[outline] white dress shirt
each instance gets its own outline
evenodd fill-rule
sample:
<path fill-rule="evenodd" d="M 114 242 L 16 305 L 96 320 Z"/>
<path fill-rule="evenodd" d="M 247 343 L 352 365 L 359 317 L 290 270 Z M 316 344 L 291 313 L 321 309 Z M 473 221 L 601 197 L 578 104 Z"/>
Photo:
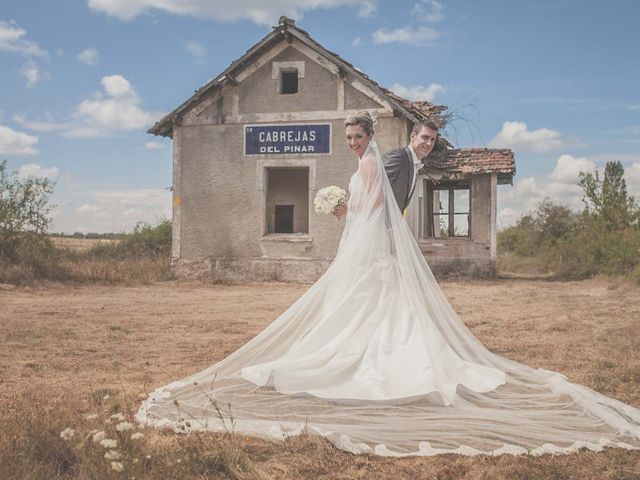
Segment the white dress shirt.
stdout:
<path fill-rule="evenodd" d="M 408 145 L 409 150 L 410 150 L 414 168 L 414 172 L 413 176 L 412 185 L 409 195 L 410 196 L 411 196 L 415 188 L 417 177 L 419 170 L 423 167 L 423 163 L 417 158 L 417 155 L 411 145 Z"/>

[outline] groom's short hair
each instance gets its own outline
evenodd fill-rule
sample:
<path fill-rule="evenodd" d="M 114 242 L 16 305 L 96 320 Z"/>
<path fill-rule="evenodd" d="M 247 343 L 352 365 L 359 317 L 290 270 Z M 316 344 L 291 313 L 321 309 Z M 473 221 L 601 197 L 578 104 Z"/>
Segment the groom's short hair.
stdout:
<path fill-rule="evenodd" d="M 437 132 L 438 132 L 438 128 L 436 124 L 431 120 L 426 119 L 420 121 L 413 125 L 412 132 L 413 133 L 417 135 L 421 131 L 423 127 L 427 127 Z"/>

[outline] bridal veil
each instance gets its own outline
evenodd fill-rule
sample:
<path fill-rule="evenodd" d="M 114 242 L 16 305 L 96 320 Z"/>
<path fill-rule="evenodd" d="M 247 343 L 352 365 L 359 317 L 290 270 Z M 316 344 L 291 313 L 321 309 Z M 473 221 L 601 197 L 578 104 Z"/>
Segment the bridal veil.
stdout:
<path fill-rule="evenodd" d="M 326 437 L 334 446 L 353 452 L 393 456 L 442 454 L 565 453 L 585 447 L 595 451 L 610 446 L 640 449 L 640 410 L 571 382 L 559 373 L 530 367 L 491 353 L 478 341 L 452 309 L 438 285 L 397 206 L 375 142 L 371 141 L 351 180 L 346 223 L 335 259 L 322 277 L 291 306 L 247 344 L 205 370 L 157 389 L 144 401 L 136 416 L 138 422 L 177 431 L 228 431 L 276 439 L 307 431 Z"/>

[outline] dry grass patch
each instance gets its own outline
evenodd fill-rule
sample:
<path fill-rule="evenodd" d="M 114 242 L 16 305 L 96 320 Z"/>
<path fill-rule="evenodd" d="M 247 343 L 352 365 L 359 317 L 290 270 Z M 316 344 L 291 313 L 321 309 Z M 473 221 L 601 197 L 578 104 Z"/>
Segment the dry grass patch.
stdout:
<path fill-rule="evenodd" d="M 598 453 L 583 451 L 572 455 L 533 457 L 524 456 L 470 457 L 451 455 L 397 459 L 362 455 L 356 456 L 336 449 L 323 439 L 307 434 L 278 443 L 237 435 L 200 434 L 182 435 L 155 429 L 143 429 L 144 437 L 135 441 L 130 438 L 134 430 L 117 431 L 110 415 L 121 412 L 129 423 L 140 402 L 139 395 L 201 369 L 226 356 L 258 332 L 304 292 L 309 286 L 274 283 L 238 286 L 167 282 L 144 286 L 87 286 L 0 290 L 0 429 L 0 470 L 3 479 L 121 478 L 322 479 L 640 479 L 640 452 L 611 449 Z M 455 308 L 472 330 L 491 350 L 524 363 L 559 371 L 574 380 L 635 406 L 640 407 L 640 360 L 636 354 L 640 349 L 640 289 L 623 283 L 613 285 L 605 281 L 567 282 L 504 280 L 500 281 L 447 281 L 441 285 Z M 101 430 L 117 441 L 124 472 L 112 471 L 111 460 L 104 459 L 105 448 L 92 440 L 94 430 Z M 69 427 L 76 432 L 71 440 L 60 439 L 60 433 Z"/>

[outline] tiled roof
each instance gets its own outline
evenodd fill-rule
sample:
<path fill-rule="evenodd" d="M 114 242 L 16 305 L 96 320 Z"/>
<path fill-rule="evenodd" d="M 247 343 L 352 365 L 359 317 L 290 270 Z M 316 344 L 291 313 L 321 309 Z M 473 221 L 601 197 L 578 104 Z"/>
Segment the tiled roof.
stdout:
<path fill-rule="evenodd" d="M 465 176 L 484 173 L 497 173 L 502 177 L 510 177 L 515 175 L 515 162 L 513 152 L 509 149 L 465 148 L 448 150 L 432 158 L 428 158 L 426 166 L 441 169 L 451 173 L 459 173 Z"/>

